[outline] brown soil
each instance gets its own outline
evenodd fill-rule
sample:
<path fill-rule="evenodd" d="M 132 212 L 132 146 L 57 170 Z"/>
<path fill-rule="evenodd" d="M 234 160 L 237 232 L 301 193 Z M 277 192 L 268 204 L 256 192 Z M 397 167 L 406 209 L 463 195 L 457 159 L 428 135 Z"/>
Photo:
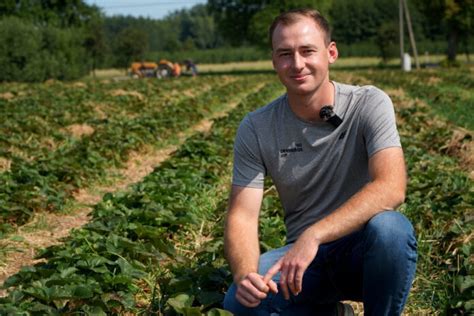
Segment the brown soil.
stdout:
<path fill-rule="evenodd" d="M 452 136 L 450 140 L 443 149 L 445 153 L 451 156 L 457 157 L 460 161 L 461 167 L 469 173 L 471 179 L 474 179 L 474 132 L 458 127 L 454 131 Z"/>
<path fill-rule="evenodd" d="M 72 87 L 79 88 L 87 88 L 87 84 L 86 84 L 83 82 L 75 82 L 71 84 Z"/>
<path fill-rule="evenodd" d="M 10 170 L 11 164 L 11 160 L 1 157 L 0 158 L 0 173 L 3 172 Z"/>
<path fill-rule="evenodd" d="M 120 89 L 117 89 L 112 91 L 109 93 L 113 96 L 132 96 L 136 98 L 141 101 L 142 101 L 146 98 L 142 94 L 136 91 L 128 91 Z"/>
<path fill-rule="evenodd" d="M 66 129 L 73 137 L 80 138 L 85 135 L 86 136 L 92 135 L 94 132 L 94 128 L 86 124 L 72 124 L 74 125 L 67 126 Z"/>
<path fill-rule="evenodd" d="M 179 134 L 179 139 L 176 145 L 171 145 L 165 148 L 157 150 L 150 147 L 146 147 L 139 151 L 130 154 L 130 158 L 125 168 L 118 170 L 109 170 L 109 174 L 114 175 L 118 174 L 120 179 L 109 185 L 97 185 L 93 187 L 78 190 L 74 197 L 79 206 L 69 215 L 46 213 L 39 214 L 28 224 L 18 229 L 15 235 L 15 240 L 9 239 L 0 240 L 0 248 L 6 252 L 0 263 L 0 285 L 9 277 L 18 272 L 22 266 L 28 266 L 33 265 L 39 261 L 35 259 L 35 255 L 39 249 L 60 243 L 63 238 L 67 236 L 72 229 L 79 228 L 88 222 L 88 214 L 94 205 L 101 201 L 104 193 L 124 190 L 130 185 L 140 181 L 157 166 L 166 159 L 189 137 L 198 132 L 208 132 L 212 126 L 212 119 L 223 116 L 236 106 L 238 102 L 228 103 L 225 110 L 214 114 L 210 117 L 199 122 L 185 131 Z M 260 89 L 264 85 L 258 85 L 251 93 Z M 6 291 L 0 291 L 0 296 L 6 295 Z"/>
<path fill-rule="evenodd" d="M 12 93 L 10 92 L 6 92 L 4 93 L 0 93 L 0 99 L 2 99 L 9 100 L 14 98 L 16 96 Z"/>

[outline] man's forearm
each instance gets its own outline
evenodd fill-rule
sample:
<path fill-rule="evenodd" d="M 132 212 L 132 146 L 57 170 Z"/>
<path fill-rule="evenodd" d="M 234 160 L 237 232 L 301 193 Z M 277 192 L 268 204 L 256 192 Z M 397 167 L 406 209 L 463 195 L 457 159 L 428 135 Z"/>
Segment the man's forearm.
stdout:
<path fill-rule="evenodd" d="M 226 257 L 233 273 L 234 281 L 237 281 L 241 279 L 251 272 L 257 272 L 258 268 L 258 263 L 260 251 L 259 252 L 258 229 L 258 223 L 254 223 L 254 219 L 243 216 L 234 211 L 235 212 L 229 212 L 226 222 L 224 237 L 225 246 L 224 244 Z"/>
<path fill-rule="evenodd" d="M 360 229 L 374 216 L 379 212 L 396 208 L 403 202 L 404 196 L 403 192 L 396 192 L 392 191 L 381 183 L 372 182 L 367 185 L 331 214 L 309 227 L 309 233 L 317 239 L 319 244 L 330 242 L 340 238 Z"/>
<path fill-rule="evenodd" d="M 406 172 L 401 149 L 392 148 L 383 151 L 373 159 L 371 167 L 374 180 L 369 183 L 331 214 L 309 227 L 304 233 L 312 236 L 317 239 L 318 244 L 326 243 L 340 238 L 362 228 L 369 220 L 379 212 L 396 208 L 405 200 L 406 182 Z M 389 165 L 387 161 L 391 162 Z"/>

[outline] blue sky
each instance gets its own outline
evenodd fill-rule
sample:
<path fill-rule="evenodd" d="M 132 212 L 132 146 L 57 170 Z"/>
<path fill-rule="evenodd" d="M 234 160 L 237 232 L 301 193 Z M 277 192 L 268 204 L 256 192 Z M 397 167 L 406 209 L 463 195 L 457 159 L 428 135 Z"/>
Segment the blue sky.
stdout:
<path fill-rule="evenodd" d="M 120 15 L 131 15 L 137 17 L 139 16 L 159 19 L 176 10 L 184 8 L 190 8 L 197 4 L 203 4 L 207 2 L 206 0 L 138 0 L 134 1 L 128 0 L 85 0 L 86 3 L 95 5 L 102 9 L 102 10 L 107 16 Z"/>

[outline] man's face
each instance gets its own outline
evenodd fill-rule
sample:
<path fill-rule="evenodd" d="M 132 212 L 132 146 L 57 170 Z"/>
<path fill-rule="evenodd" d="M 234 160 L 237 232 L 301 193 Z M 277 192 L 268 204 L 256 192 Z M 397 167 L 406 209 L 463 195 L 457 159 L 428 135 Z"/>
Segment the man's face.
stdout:
<path fill-rule="evenodd" d="M 272 56 L 273 65 L 281 81 L 286 88 L 289 94 L 305 95 L 314 93 L 321 87 L 322 83 L 328 80 L 328 68 L 337 58 L 338 53 L 335 43 L 333 42 L 326 46 L 324 40 L 324 34 L 312 19 L 306 17 L 302 17 L 299 21 L 290 25 L 285 25 L 279 24 L 273 33 L 272 42 L 273 49 Z"/>

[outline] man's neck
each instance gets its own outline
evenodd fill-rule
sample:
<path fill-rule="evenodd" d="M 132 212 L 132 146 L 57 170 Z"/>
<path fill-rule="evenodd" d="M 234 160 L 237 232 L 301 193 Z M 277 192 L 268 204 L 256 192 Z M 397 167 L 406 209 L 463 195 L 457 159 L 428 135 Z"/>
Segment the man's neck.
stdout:
<path fill-rule="evenodd" d="M 322 107 L 326 105 L 333 105 L 335 100 L 335 88 L 333 83 L 328 80 L 316 91 L 314 93 L 306 94 L 293 94 L 288 91 L 288 102 L 290 107 L 295 114 L 297 116 L 303 120 L 310 122 L 315 122 L 322 121 L 319 115 L 319 112 Z"/>

